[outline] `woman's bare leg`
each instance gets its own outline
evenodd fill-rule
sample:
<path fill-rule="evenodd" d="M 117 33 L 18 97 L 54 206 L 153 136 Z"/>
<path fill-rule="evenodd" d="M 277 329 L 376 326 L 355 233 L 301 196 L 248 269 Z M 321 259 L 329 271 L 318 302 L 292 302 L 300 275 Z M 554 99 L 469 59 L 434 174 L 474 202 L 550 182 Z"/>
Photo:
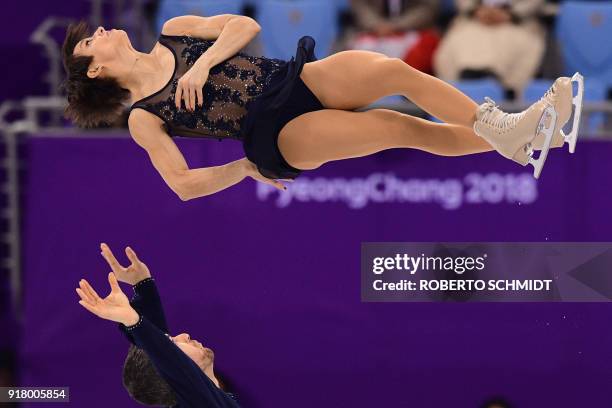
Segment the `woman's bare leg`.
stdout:
<path fill-rule="evenodd" d="M 342 110 L 327 109 L 304 114 L 294 119 L 284 126 L 279 135 L 278 143 L 280 151 L 289 164 L 300 169 L 314 169 L 326 162 L 369 155 L 389 148 L 413 148 L 444 156 L 457 156 L 483 152 L 492 150 L 491 146 L 474 134 L 472 128 L 457 125 L 441 124 L 435 123 L 390 110 L 376 109 L 363 112 L 354 112 Z"/>
<path fill-rule="evenodd" d="M 327 108 L 334 109 L 352 110 L 366 106 L 385 96 L 394 95 L 403 95 L 427 112 L 445 122 L 469 127 L 473 126 L 478 105 L 471 99 L 457 89 L 447 83 L 413 68 L 399 59 L 388 57 L 382 54 L 368 51 L 345 51 L 305 65 L 301 77 L 306 84 Z"/>

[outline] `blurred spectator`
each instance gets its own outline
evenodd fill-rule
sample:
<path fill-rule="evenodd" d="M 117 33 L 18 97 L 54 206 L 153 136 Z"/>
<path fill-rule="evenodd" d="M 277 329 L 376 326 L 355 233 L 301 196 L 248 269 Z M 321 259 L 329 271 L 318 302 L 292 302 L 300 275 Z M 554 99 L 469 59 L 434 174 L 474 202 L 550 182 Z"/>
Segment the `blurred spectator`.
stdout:
<path fill-rule="evenodd" d="M 400 0 L 352 0 L 351 4 L 355 17 L 358 29 L 374 33 L 382 36 L 400 32 L 422 29 L 432 27 L 436 20 L 438 8 L 438 1 Z"/>
<path fill-rule="evenodd" d="M 347 42 L 347 46 L 352 49 L 361 49 L 381 52 L 391 57 L 401 58 L 412 66 L 425 72 L 432 72 L 432 64 L 433 54 L 439 42 L 439 36 L 434 28 L 439 10 L 439 0 L 351 0 L 351 8 L 354 18 L 356 32 L 351 33 Z"/>
<path fill-rule="evenodd" d="M 537 18 L 545 0 L 455 0 L 459 14 L 452 23 L 448 32 L 441 42 L 434 59 L 434 67 L 437 75 L 447 81 L 455 81 L 461 79 L 471 79 L 490 76 L 497 77 L 504 87 L 519 94 L 523 88 L 535 75 L 540 65 L 545 49 L 545 30 Z"/>
<path fill-rule="evenodd" d="M 512 408 L 512 406 L 509 402 L 502 398 L 496 397 L 497 398 L 492 398 L 485 401 L 481 406 L 481 408 Z"/>

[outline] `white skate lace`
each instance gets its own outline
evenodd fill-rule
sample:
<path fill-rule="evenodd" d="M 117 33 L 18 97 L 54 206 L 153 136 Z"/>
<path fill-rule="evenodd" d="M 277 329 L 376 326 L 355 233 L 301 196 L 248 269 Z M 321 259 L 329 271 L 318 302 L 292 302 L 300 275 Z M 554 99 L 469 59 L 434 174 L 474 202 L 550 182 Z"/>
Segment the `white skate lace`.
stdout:
<path fill-rule="evenodd" d="M 525 115 L 526 111 L 519 113 L 509 114 L 500 110 L 497 105 L 492 99 L 485 97 L 486 105 L 485 110 L 479 120 L 485 124 L 491 126 L 504 132 L 514 128 L 523 117 Z"/>
<path fill-rule="evenodd" d="M 555 88 L 555 84 L 553 84 L 545 93 L 541 100 L 543 100 L 549 103 L 554 99 L 556 90 Z"/>

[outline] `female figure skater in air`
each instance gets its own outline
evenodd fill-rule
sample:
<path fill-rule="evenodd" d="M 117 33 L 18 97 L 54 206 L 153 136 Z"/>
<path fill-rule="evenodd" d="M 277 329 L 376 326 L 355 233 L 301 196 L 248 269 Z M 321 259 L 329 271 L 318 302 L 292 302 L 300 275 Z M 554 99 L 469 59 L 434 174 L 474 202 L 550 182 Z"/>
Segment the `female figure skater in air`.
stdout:
<path fill-rule="evenodd" d="M 439 155 L 456 156 L 496 150 L 505 157 L 524 165 L 532 164 L 538 178 L 550 147 L 560 147 L 567 141 L 572 152 L 576 141 L 582 94 L 582 77 L 559 78 L 540 100 L 519 114 L 504 114 L 489 98 L 480 106 L 451 85 L 412 68 L 401 60 L 366 51 L 344 51 L 317 61 L 314 55 L 314 39 L 305 36 L 298 42 L 296 56 L 289 61 L 250 56 L 240 52 L 259 32 L 260 26 L 251 18 L 232 14 L 208 17 L 182 16 L 167 20 L 158 41 L 148 54 L 134 50 L 125 31 L 98 28 L 91 34 L 84 22 L 69 27 L 63 47 L 63 55 L 67 78 L 64 85 L 68 100 L 66 115 L 80 126 L 92 126 L 117 119 L 126 104 L 131 105 L 128 126 L 133 139 L 146 150 L 154 166 L 171 189 L 183 200 L 210 195 L 250 177 L 281 189 L 286 188 L 281 181 L 295 179 L 303 170 L 314 169 L 327 162 L 372 154 L 389 148 L 413 148 Z M 170 136 L 204 137 L 242 141 L 246 157 L 220 166 L 190 169 Z M 402 94 L 427 112 L 447 123 L 438 124 L 393 111 L 381 109 L 354 112 L 385 96 Z M 572 130 L 566 137 L 561 129 L 571 116 L 572 104 L 576 105 Z M 573 97 L 572 84 L 578 82 L 578 95 Z M 534 150 L 541 150 L 536 160 Z"/>

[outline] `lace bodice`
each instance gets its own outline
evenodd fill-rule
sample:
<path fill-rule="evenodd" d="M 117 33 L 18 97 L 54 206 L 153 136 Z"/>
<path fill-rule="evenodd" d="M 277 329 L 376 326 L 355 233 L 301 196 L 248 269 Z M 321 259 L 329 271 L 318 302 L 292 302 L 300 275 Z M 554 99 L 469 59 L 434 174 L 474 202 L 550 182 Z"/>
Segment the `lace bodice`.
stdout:
<path fill-rule="evenodd" d="M 212 68 L 203 89 L 203 107 L 197 106 L 194 112 L 186 111 L 183 104 L 179 111 L 175 105 L 175 96 L 178 80 L 214 42 L 187 36 L 169 36 L 161 34 L 158 41 L 171 50 L 175 58 L 174 74 L 166 86 L 154 94 L 140 100 L 133 104 L 131 109 L 142 108 L 160 117 L 165 123 L 166 129 L 171 136 L 204 137 L 216 138 L 220 140 L 227 138 L 241 139 L 241 129 L 251 101 L 265 90 L 270 83 L 271 77 L 285 65 L 285 61 L 247 55 L 243 53 L 239 53 Z"/>

